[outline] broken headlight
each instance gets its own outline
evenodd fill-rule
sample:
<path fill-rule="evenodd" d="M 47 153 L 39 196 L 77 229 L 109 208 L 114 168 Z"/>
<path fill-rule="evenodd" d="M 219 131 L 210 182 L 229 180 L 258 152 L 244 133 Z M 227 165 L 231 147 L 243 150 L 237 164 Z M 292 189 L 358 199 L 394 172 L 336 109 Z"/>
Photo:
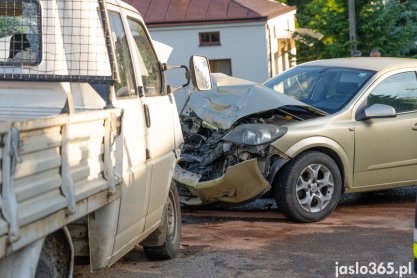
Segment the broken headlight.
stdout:
<path fill-rule="evenodd" d="M 245 124 L 238 126 L 226 134 L 222 139 L 222 140 L 234 143 L 241 145 L 248 145 L 255 146 L 267 144 L 273 142 L 281 137 L 287 132 L 287 128 L 283 127 L 279 127 L 274 125 L 262 124 Z"/>

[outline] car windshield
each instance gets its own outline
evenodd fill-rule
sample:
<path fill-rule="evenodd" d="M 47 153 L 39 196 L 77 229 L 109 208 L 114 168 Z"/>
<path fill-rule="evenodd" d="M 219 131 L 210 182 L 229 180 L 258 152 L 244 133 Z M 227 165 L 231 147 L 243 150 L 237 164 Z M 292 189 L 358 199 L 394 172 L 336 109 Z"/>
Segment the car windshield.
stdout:
<path fill-rule="evenodd" d="M 358 69 L 326 67 L 300 66 L 294 68 L 267 81 L 264 85 L 278 92 L 294 98 L 330 114 L 338 112 L 354 97 L 361 88 L 376 72 L 373 71 Z"/>

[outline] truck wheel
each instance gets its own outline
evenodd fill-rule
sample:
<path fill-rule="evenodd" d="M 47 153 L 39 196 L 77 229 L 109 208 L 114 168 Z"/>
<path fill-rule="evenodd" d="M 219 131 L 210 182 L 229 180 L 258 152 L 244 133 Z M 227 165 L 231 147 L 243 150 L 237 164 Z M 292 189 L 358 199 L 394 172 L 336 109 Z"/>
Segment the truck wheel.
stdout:
<path fill-rule="evenodd" d="M 338 203 L 342 192 L 342 178 L 338 166 L 330 157 L 323 153 L 315 151 L 311 151 L 302 154 L 290 161 L 282 170 L 274 184 L 274 197 L 281 211 L 289 218 L 301 222 L 313 222 L 321 220 L 327 216 L 334 210 Z"/>
<path fill-rule="evenodd" d="M 176 186 L 175 182 L 172 182 L 170 188 L 167 202 L 165 208 L 164 214 L 162 220 L 161 226 L 153 233 L 158 234 L 165 234 L 165 241 L 162 245 L 158 246 L 143 246 L 146 256 L 150 259 L 162 260 L 171 259 L 176 257 L 179 251 L 180 242 L 181 238 L 181 212 L 178 192 Z"/>
<path fill-rule="evenodd" d="M 55 233 L 48 236 L 45 241 L 39 259 L 35 277 L 38 278 L 66 278 L 70 276 L 71 268 L 71 251 L 66 244 L 67 243 L 67 239 L 65 235 L 61 230 Z"/>

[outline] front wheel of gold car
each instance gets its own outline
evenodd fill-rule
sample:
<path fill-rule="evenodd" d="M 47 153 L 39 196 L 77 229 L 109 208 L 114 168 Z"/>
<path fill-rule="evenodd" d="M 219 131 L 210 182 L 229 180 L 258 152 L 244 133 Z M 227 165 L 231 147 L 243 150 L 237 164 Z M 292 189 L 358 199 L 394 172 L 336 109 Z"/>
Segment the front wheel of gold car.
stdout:
<path fill-rule="evenodd" d="M 289 218 L 301 222 L 313 222 L 322 220 L 332 212 L 338 204 L 342 190 L 342 180 L 339 168 L 332 158 L 323 153 L 315 151 L 310 151 L 299 155 L 284 166 L 274 184 L 274 196 L 281 211 Z"/>

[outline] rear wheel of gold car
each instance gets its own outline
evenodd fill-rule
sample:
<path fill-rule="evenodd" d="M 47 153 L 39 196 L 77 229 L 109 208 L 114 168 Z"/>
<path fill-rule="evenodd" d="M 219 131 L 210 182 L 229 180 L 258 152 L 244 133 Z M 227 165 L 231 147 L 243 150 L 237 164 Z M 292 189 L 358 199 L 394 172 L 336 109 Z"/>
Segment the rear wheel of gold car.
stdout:
<path fill-rule="evenodd" d="M 287 217 L 300 222 L 315 222 L 323 219 L 333 211 L 337 205 L 341 195 L 342 189 L 342 180 L 339 168 L 332 158 L 323 153 L 315 151 L 310 151 L 301 154 L 286 164 L 279 174 L 274 184 L 274 196 L 280 209 Z"/>

